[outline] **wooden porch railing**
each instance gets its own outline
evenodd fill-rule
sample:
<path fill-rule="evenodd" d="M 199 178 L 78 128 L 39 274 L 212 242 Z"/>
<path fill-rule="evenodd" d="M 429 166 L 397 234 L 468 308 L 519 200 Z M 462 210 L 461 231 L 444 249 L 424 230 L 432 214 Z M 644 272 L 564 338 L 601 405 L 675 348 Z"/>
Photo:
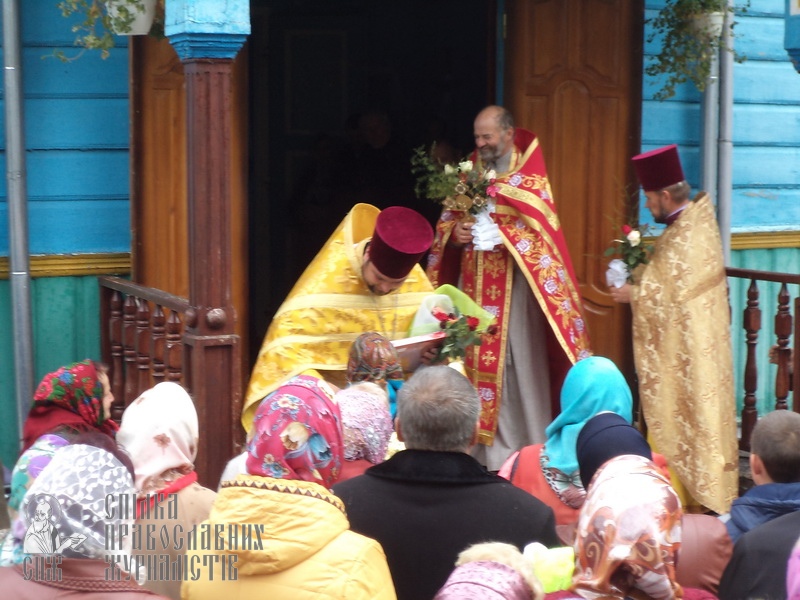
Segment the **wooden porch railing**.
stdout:
<path fill-rule="evenodd" d="M 740 449 L 749 451 L 751 434 L 758 418 L 756 403 L 756 394 L 758 390 L 757 347 L 759 332 L 762 328 L 759 282 L 774 282 L 780 284 L 774 321 L 775 342 L 770 352 L 771 360 L 777 364 L 774 386 L 775 401 L 774 410 L 791 409 L 796 412 L 800 411 L 800 399 L 797 394 L 793 394 L 792 406 L 789 408 L 787 401 L 790 391 L 794 391 L 793 384 L 793 373 L 800 373 L 800 352 L 792 350 L 791 345 L 796 345 L 800 335 L 800 321 L 797 317 L 800 306 L 800 297 L 791 298 L 788 288 L 789 284 L 800 284 L 800 275 L 735 268 L 726 268 L 727 276 L 751 281 L 747 293 L 747 300 L 742 319 L 742 326 L 745 332 L 746 360 L 743 370 L 744 397 L 741 418 L 741 434 L 739 444 Z"/>
<path fill-rule="evenodd" d="M 101 301 L 101 347 L 103 360 L 111 366 L 111 383 L 115 398 L 111 416 L 119 421 L 125 407 L 143 391 L 162 381 L 178 381 L 192 394 L 192 383 L 187 374 L 187 349 L 184 343 L 184 329 L 193 325 L 194 311 L 186 299 L 115 277 L 100 277 Z M 757 346 L 762 325 L 762 316 L 760 283 L 771 282 L 780 284 L 774 318 L 775 341 L 771 346 L 771 360 L 777 364 L 774 386 L 774 410 L 790 409 L 800 413 L 800 397 L 793 395 L 792 406 L 787 405 L 789 394 L 793 389 L 793 373 L 800 373 L 800 352 L 793 352 L 792 347 L 800 337 L 800 297 L 791 298 L 787 287 L 793 284 L 800 285 L 800 274 L 780 273 L 727 267 L 726 276 L 750 281 L 741 324 L 745 332 L 746 358 L 742 368 L 744 393 L 741 423 L 740 449 L 749 450 L 752 431 L 758 418 L 756 396 L 758 388 Z M 212 423 L 216 431 L 234 427 L 235 416 L 231 416 L 232 423 Z M 205 390 L 215 399 L 225 398 L 224 390 Z M 227 461 L 227 457 L 214 457 L 214 463 Z M 201 415 L 205 407 L 197 406 Z"/>
<path fill-rule="evenodd" d="M 180 382 L 191 393 L 188 382 L 183 381 L 183 336 L 185 314 L 190 307 L 188 300 L 156 289 L 150 288 L 116 277 L 99 277 L 101 296 L 100 306 L 101 326 L 101 352 L 103 359 L 110 367 L 110 381 L 115 400 L 112 410 L 112 418 L 119 421 L 125 407 L 144 391 L 162 381 Z"/>
<path fill-rule="evenodd" d="M 244 433 L 239 423 L 240 407 L 240 367 L 236 336 L 202 332 L 198 323 L 200 310 L 192 307 L 187 299 L 115 277 L 98 277 L 100 288 L 101 348 L 102 360 L 110 365 L 110 380 L 115 399 L 111 416 L 119 422 L 125 407 L 146 390 L 163 381 L 179 382 L 192 396 L 198 413 L 200 441 L 195 465 L 201 484 L 215 488 L 226 463 L 235 453 Z"/>

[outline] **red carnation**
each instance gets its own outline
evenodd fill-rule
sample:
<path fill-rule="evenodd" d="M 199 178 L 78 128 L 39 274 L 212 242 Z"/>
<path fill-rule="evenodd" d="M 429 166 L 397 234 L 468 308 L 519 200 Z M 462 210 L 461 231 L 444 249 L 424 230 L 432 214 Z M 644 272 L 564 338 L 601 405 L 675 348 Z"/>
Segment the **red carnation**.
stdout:
<path fill-rule="evenodd" d="M 622 230 L 623 234 L 627 236 L 633 229 L 631 226 L 626 224 L 622 226 Z"/>

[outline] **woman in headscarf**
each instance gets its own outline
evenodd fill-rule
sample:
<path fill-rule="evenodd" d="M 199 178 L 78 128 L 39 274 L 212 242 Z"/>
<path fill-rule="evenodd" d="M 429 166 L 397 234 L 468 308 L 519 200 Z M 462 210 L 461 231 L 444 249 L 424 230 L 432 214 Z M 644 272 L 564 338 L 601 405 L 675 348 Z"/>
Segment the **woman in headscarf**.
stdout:
<path fill-rule="evenodd" d="M 561 413 L 545 430 L 546 443 L 528 446 L 511 456 L 500 470 L 499 474 L 538 498 L 553 509 L 558 526 L 574 524 L 585 498 L 585 490 L 580 478 L 578 460 L 576 454 L 576 440 L 587 421 L 600 412 L 607 411 L 618 414 L 630 424 L 632 417 L 632 393 L 623 375 L 611 360 L 598 356 L 592 356 L 578 362 L 569 369 L 561 390 Z"/>
<path fill-rule="evenodd" d="M 134 492 L 131 471 L 112 453 L 99 447 L 82 444 L 73 444 L 57 450 L 50 463 L 32 485 L 23 503 L 21 511 L 26 529 L 25 549 L 58 555 L 58 559 L 48 557 L 53 570 L 34 572 L 34 558 L 39 560 L 38 567 L 47 564 L 44 556 L 31 557 L 20 565 L 0 568 L 0 586 L 5 597 L 26 600 L 55 597 L 67 594 L 78 599 L 101 599 L 132 600 L 142 598 L 162 598 L 140 587 L 132 576 L 115 566 L 124 564 L 130 553 L 130 545 L 122 540 L 122 535 L 130 532 L 134 517 L 132 508 L 126 501 Z"/>
<path fill-rule="evenodd" d="M 404 381 L 404 374 L 397 351 L 388 338 L 374 331 L 369 331 L 358 336 L 351 346 L 349 352 L 346 376 L 347 383 L 351 385 L 363 382 L 369 382 L 374 383 L 386 391 L 389 401 L 390 412 L 393 419 L 396 414 L 396 396 Z"/>
<path fill-rule="evenodd" d="M 378 385 L 368 382 L 361 382 L 336 393 L 335 400 L 340 407 L 343 436 L 343 463 L 339 482 L 361 474 L 368 468 L 385 460 L 390 439 L 394 431 L 386 394 Z"/>
<path fill-rule="evenodd" d="M 0 549 L 0 566 L 8 566 L 21 563 L 25 556 L 23 549 L 23 541 L 26 528 L 19 512 L 26 494 L 34 482 L 45 468 L 51 461 L 57 450 L 70 444 L 65 438 L 55 434 L 46 434 L 39 437 L 34 444 L 21 455 L 13 468 L 10 487 L 10 493 L 7 505 L 10 527 Z"/>
<path fill-rule="evenodd" d="M 252 434 L 247 449 L 246 474 L 223 482 L 208 519 L 198 527 L 222 532 L 213 548 L 197 548 L 188 552 L 188 559 L 202 566 L 206 560 L 234 566 L 238 573 L 238 581 L 220 579 L 218 569 L 212 580 L 209 566 L 198 569 L 199 579 L 185 582 L 182 591 L 184 600 L 201 600 L 231 597 L 309 597 L 315 593 L 322 597 L 356 599 L 395 599 L 394 588 L 383 551 L 377 542 L 350 531 L 343 503 L 328 490 L 338 478 L 342 465 L 342 437 L 339 407 L 333 402 L 334 392 L 324 380 L 299 374 L 262 400 L 254 417 Z M 238 532 L 249 531 L 247 541 Z"/>
<path fill-rule="evenodd" d="M 675 565 L 681 538 L 681 507 L 680 500 L 667 479 L 652 461 L 650 448 L 642 435 L 623 418 L 613 413 L 602 413 L 588 420 L 577 438 L 577 455 L 582 483 L 587 490 L 586 499 L 580 511 L 575 544 L 576 566 L 572 589 L 583 598 L 645 598 L 664 600 L 683 597 L 683 590 L 676 580 Z"/>
<path fill-rule="evenodd" d="M 48 374 L 42 379 L 35 392 L 32 405 L 23 427 L 23 452 L 32 446 L 40 436 L 50 433 L 58 435 L 69 441 L 81 432 L 90 431 L 98 431 L 114 438 L 118 429 L 117 424 L 111 418 L 111 406 L 114 400 L 110 385 L 106 367 L 89 359 L 81 361 L 60 368 L 54 372 Z"/>
<path fill-rule="evenodd" d="M 186 552 L 190 530 L 209 516 L 216 493 L 198 484 L 194 463 L 198 447 L 198 417 L 193 401 L 183 387 L 174 382 L 162 382 L 143 393 L 126 408 L 123 414 L 117 440 L 131 457 L 135 471 L 135 484 L 137 495 L 137 524 L 145 528 L 152 526 L 159 532 L 165 525 L 170 532 L 180 532 L 179 539 L 156 536 L 153 546 L 142 549 L 144 553 L 160 557 L 167 556 L 172 565 Z M 162 580 L 152 579 L 144 583 L 148 589 L 176 600 L 180 599 L 181 579 Z M 157 509 L 168 505 L 174 508 L 170 511 Z"/>

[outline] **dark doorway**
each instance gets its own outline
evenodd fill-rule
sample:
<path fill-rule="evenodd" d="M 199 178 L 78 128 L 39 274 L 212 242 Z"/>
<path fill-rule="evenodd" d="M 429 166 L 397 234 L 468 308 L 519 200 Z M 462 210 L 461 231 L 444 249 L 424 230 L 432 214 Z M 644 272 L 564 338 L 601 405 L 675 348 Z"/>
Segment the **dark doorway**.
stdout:
<path fill-rule="evenodd" d="M 472 120 L 479 109 L 493 99 L 495 3 L 482 0 L 407 0 L 389 3 L 371 0 L 255 0 L 251 3 L 250 72 L 250 144 L 249 259 L 250 353 L 252 365 L 272 316 L 300 274 L 355 202 L 369 202 L 380 207 L 406 203 L 434 218 L 439 208 L 414 199 L 409 160 L 412 148 L 440 136 L 452 145 L 458 158 L 472 149 Z"/>

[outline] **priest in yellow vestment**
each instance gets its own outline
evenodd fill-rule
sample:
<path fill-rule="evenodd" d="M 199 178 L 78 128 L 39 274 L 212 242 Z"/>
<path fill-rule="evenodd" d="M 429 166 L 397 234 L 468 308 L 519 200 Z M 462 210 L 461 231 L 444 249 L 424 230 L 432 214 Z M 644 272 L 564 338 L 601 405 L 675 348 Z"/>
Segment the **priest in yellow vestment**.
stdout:
<path fill-rule="evenodd" d="M 738 490 L 738 451 L 728 296 L 721 242 L 713 205 L 708 195 L 702 192 L 691 202 L 676 146 L 672 145 L 633 157 L 633 162 L 647 199 L 646 205 L 656 222 L 668 225 L 656 242 L 651 261 L 634 271 L 634 283 L 610 290 L 613 298 L 632 305 L 634 356 L 644 417 L 655 449 L 666 457 L 669 465 L 694 500 L 720 514 L 728 512 Z"/>
<path fill-rule="evenodd" d="M 391 340 L 404 338 L 423 299 L 434 291 L 418 262 L 433 242 L 433 231 L 427 220 L 414 210 L 397 206 L 380 210 L 368 204 L 357 204 L 348 214 L 301 276 L 275 315 L 263 343 L 251 376 L 242 413 L 242 423 L 246 431 L 250 431 L 253 416 L 261 400 L 288 379 L 308 369 L 314 369 L 327 379 L 343 385 L 350 346 L 360 334 L 374 330 Z"/>

